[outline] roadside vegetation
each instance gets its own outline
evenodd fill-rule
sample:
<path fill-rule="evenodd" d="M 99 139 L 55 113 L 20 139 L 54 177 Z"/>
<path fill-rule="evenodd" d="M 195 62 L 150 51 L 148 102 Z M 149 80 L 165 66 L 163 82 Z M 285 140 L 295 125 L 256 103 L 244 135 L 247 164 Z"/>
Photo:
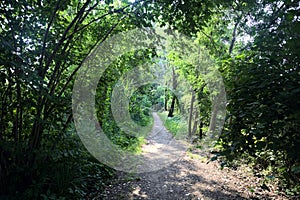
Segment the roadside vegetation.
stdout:
<path fill-rule="evenodd" d="M 115 171 L 97 161 L 85 148 L 76 132 L 72 111 L 72 89 L 77 73 L 85 59 L 97 46 L 116 34 L 137 28 L 153 26 L 167 28 L 189 36 L 201 54 L 194 53 L 190 58 L 199 60 L 199 65 L 192 64 L 183 59 L 184 52 L 167 51 L 169 46 L 177 46 L 183 43 L 183 39 L 168 41 L 165 50 L 151 48 L 128 52 L 112 62 L 100 79 L 95 93 L 96 113 L 99 123 L 108 138 L 122 149 L 137 153 L 141 153 L 141 145 L 145 143 L 145 136 L 151 129 L 153 123 L 151 117 L 152 111 L 158 111 L 165 124 L 166 128 L 176 136 L 183 131 L 197 146 L 208 136 L 215 123 L 221 116 L 213 112 L 219 106 L 213 103 L 218 92 L 212 91 L 206 80 L 218 80 L 213 73 L 199 73 L 199 69 L 217 69 L 223 79 L 227 100 L 226 105 L 225 122 L 216 145 L 215 156 L 223 166 L 236 167 L 246 164 L 252 168 L 255 175 L 264 177 L 265 182 L 275 181 L 286 194 L 297 198 L 300 194 L 300 68 L 300 30 L 299 1 L 291 0 L 237 0 L 233 1 L 221 0 L 191 0 L 187 1 L 159 0 L 139 0 L 135 1 L 119 0 L 54 0 L 46 1 L 24 0 L 15 1 L 3 0 L 0 5 L 0 199 L 82 199 L 93 198 L 102 190 Z M 129 100 L 128 109 L 132 120 L 127 126 L 138 124 L 140 128 L 135 134 L 127 134 L 114 119 L 111 107 L 112 95 L 115 87 L 125 74 L 135 68 L 144 69 L 144 63 L 162 66 L 155 72 L 161 75 L 164 86 L 155 83 L 142 86 L 134 90 L 125 84 L 124 90 L 132 95 L 117 99 L 116 105 L 123 105 Z M 142 82 L 151 72 L 151 66 L 149 71 L 145 70 L 139 78 Z M 188 88 L 184 83 L 189 82 Z"/>

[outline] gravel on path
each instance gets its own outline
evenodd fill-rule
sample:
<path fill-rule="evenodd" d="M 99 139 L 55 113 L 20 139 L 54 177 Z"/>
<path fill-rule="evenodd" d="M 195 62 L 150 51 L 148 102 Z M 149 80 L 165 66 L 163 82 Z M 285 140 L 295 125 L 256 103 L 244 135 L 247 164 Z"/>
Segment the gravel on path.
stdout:
<path fill-rule="evenodd" d="M 143 157 L 147 159 L 151 168 L 156 170 L 136 174 L 132 173 L 118 172 L 115 178 L 111 180 L 111 184 L 95 199 L 111 200 L 132 199 L 163 200 L 188 200 L 197 199 L 201 200 L 212 199 L 232 200 L 237 199 L 274 199 L 278 200 L 287 198 L 282 195 L 276 193 L 276 187 L 269 186 L 269 190 L 263 190 L 261 187 L 262 181 L 258 178 L 249 173 L 244 170 L 233 170 L 228 168 L 222 169 L 216 161 L 212 162 L 198 149 L 194 149 L 192 153 L 185 151 L 186 147 L 183 143 L 177 142 L 165 128 L 156 113 L 153 113 L 154 121 L 154 127 L 149 135 L 147 144 L 143 146 Z M 167 165 L 161 160 L 168 160 Z M 161 163 L 164 167 L 160 168 Z"/>

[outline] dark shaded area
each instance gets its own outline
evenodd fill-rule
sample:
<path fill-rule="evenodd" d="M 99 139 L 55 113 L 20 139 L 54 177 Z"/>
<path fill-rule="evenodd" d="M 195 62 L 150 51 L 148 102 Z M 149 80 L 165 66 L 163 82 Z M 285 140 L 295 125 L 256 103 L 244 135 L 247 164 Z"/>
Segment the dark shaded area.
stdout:
<path fill-rule="evenodd" d="M 258 197 L 253 196 L 251 197 L 243 197 L 243 192 L 228 187 L 217 180 L 205 178 L 197 173 L 197 170 L 201 170 L 198 166 L 186 160 L 179 160 L 167 167 L 157 171 L 136 175 L 120 172 L 118 174 L 112 182 L 110 186 L 106 188 L 105 192 L 98 196 L 99 199 L 109 200 L 130 199 L 141 199 L 154 200 L 161 199 L 168 200 L 181 199 L 185 200 L 198 199 L 213 199 L 232 200 L 261 199 L 275 199 L 270 197 L 261 195 Z M 209 186 L 209 188 L 199 188 L 192 187 L 199 183 Z M 185 175 L 181 175 L 183 168 L 189 172 Z M 199 197 L 200 194 L 203 197 Z"/>

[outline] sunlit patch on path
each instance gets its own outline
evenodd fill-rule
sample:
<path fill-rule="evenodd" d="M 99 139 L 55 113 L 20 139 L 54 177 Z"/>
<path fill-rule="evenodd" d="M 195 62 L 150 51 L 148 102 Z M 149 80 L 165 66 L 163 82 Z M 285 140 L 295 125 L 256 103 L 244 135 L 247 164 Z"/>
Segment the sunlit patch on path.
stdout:
<path fill-rule="evenodd" d="M 184 153 L 187 148 L 187 144 L 183 141 L 176 140 L 172 135 L 172 134 L 167 131 L 157 113 L 153 113 L 154 124 L 151 132 L 147 138 L 147 142 L 142 148 L 141 162 L 142 164 L 137 167 L 139 171 L 145 171 L 144 168 L 150 169 L 153 171 L 161 169 L 161 166 L 166 166 L 174 162 L 180 158 Z"/>
<path fill-rule="evenodd" d="M 152 130 L 147 139 L 147 144 L 143 145 L 141 159 L 143 164 L 139 166 L 139 172 L 143 171 L 143 167 L 147 169 L 158 169 L 152 171 L 136 174 L 132 173 L 118 172 L 110 185 L 96 199 L 111 200 L 129 199 L 133 200 L 137 199 L 154 200 L 162 199 L 165 200 L 193 200 L 213 200 L 217 199 L 228 200 L 267 199 L 288 199 L 275 193 L 275 187 L 270 191 L 265 191 L 261 189 L 259 184 L 260 180 L 243 171 L 235 171 L 227 168 L 222 170 L 217 162 L 209 162 L 209 154 L 196 149 L 191 153 L 185 153 L 186 146 L 183 142 L 173 139 L 172 134 L 166 130 L 157 114 L 153 112 L 154 125 Z M 170 165 L 160 166 L 162 163 Z M 196 155 L 198 156 L 191 156 L 191 154 Z"/>

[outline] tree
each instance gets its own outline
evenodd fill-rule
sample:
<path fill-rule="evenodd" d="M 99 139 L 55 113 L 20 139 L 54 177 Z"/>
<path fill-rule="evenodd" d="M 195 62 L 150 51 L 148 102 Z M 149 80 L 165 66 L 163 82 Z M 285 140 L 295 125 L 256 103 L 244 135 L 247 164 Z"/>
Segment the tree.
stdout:
<path fill-rule="evenodd" d="M 237 155 L 242 155 L 247 154 L 254 157 L 256 163 L 260 168 L 264 169 L 269 166 L 273 166 L 275 171 L 281 176 L 291 185 L 295 185 L 299 184 L 299 172 L 297 171 L 299 164 L 299 158 L 296 152 L 299 152 L 299 130 L 298 117 L 299 110 L 294 106 L 299 103 L 295 97 L 299 95 L 297 83 L 299 79 L 294 76 L 300 71 L 296 66 L 299 66 L 299 53 L 294 49 L 296 48 L 295 41 L 299 39 L 296 33 L 299 28 L 299 22 L 298 17 L 295 11 L 298 4 L 292 1 L 287 2 L 273 1 L 263 1 L 263 4 L 251 4 L 252 9 L 245 8 L 248 13 L 247 18 L 250 22 L 244 22 L 240 24 L 253 40 L 253 42 L 243 46 L 238 46 L 237 51 L 231 53 L 232 58 L 227 58 L 223 60 L 223 68 L 227 81 L 227 93 L 230 98 L 230 102 L 228 106 L 229 116 L 225 133 L 222 138 L 228 157 L 232 158 Z M 246 7 L 251 6 L 246 4 Z"/>
<path fill-rule="evenodd" d="M 46 170 L 41 163 L 45 161 L 54 163 L 52 155 L 57 148 L 61 150 L 60 154 L 64 155 L 63 144 L 58 142 L 70 137 L 66 133 L 70 130 L 72 118 L 71 109 L 71 90 L 75 75 L 84 59 L 88 55 L 95 45 L 104 40 L 111 34 L 131 28 L 140 24 L 132 19 L 141 7 L 140 2 L 130 3 L 123 3 L 117 5 L 113 2 L 102 3 L 98 1 L 63 1 L 51 1 L 47 3 L 32 1 L 20 1 L 16 2 L 4 1 L 0 3 L 1 14 L 0 19 L 1 30 L 0 79 L 1 91 L 0 134 L 1 143 L 0 148 L 1 155 L 0 164 L 0 193 L 9 193 L 24 189 L 23 185 L 28 186 L 38 179 L 38 174 Z"/>
<path fill-rule="evenodd" d="M 175 107 L 176 95 L 175 97 L 174 91 L 176 90 L 177 86 L 177 76 L 175 72 L 175 68 L 173 66 L 172 69 L 172 91 L 173 89 L 172 99 L 170 107 L 168 114 L 168 117 L 173 117 L 173 115 Z"/>
<path fill-rule="evenodd" d="M 195 125 L 192 131 L 193 112 L 194 108 L 195 97 L 195 93 L 196 92 L 192 91 L 192 96 L 190 104 L 189 118 L 188 129 L 188 138 L 191 138 L 194 132 L 195 132 L 194 130 L 196 126 Z M 196 125 L 196 122 L 195 123 Z"/>

